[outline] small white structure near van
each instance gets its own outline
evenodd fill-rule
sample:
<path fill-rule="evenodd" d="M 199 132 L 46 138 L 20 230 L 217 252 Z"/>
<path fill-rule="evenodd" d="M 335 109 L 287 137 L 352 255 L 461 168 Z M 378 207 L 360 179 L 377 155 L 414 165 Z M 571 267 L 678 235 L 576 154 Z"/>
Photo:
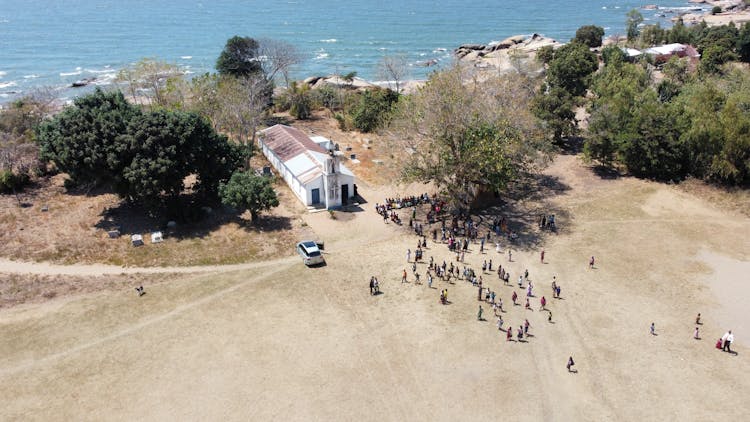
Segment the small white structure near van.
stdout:
<path fill-rule="evenodd" d="M 258 142 L 263 153 L 295 194 L 306 206 L 315 207 L 336 208 L 349 203 L 354 196 L 354 174 L 341 163 L 342 152 L 335 150 L 333 142 L 321 136 L 309 137 L 298 129 L 288 126 L 278 124 L 259 132 Z"/>

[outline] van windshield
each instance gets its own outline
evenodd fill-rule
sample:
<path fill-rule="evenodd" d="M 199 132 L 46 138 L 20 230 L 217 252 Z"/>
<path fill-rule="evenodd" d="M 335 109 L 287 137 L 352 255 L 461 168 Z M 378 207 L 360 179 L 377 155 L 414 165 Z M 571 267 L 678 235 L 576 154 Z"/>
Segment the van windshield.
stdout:
<path fill-rule="evenodd" d="M 309 251 L 308 255 L 311 257 L 319 256 L 321 255 L 320 251 L 316 250 L 312 250 L 314 251 Z"/>

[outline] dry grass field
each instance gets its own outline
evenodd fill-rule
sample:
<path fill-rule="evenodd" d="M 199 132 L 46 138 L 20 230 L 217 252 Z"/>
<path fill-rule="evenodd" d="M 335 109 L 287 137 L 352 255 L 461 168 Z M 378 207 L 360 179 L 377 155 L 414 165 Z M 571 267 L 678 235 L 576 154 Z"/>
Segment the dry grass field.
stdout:
<path fill-rule="evenodd" d="M 414 249 L 416 238 L 404 228 L 382 222 L 371 208 L 385 196 L 400 193 L 395 186 L 360 188 L 370 203 L 333 221 L 327 213 L 301 214 L 305 228 L 326 241 L 326 267 L 306 268 L 289 252 L 271 262 L 260 259 L 242 270 L 208 272 L 197 275 L 139 275 L 148 293 L 140 299 L 122 277 L 106 289 L 59 296 L 48 300 L 0 309 L 0 420 L 591 420 L 744 420 L 750 412 L 746 397 L 750 388 L 750 326 L 744 308 L 750 297 L 750 219 L 735 207 L 720 207 L 687 189 L 626 178 L 600 178 L 573 155 L 559 156 L 528 195 L 516 195 L 486 213 L 505 214 L 519 234 L 512 261 L 492 248 L 482 255 L 473 244 L 465 262 L 476 270 L 486 258 L 509 268 L 512 281 L 526 268 L 537 289 L 531 311 L 510 304 L 511 286 L 503 286 L 494 274 L 483 274 L 484 281 L 504 299 L 506 325 L 517 327 L 527 318 L 531 326 L 528 342 L 509 341 L 497 330 L 490 306 L 484 304 L 486 321 L 477 321 L 477 289 L 460 279 L 453 284 L 437 281 L 434 288 L 400 281 L 407 247 Z M 540 210 L 558 215 L 559 234 L 540 233 L 532 224 Z M 737 335 L 734 355 L 717 351 L 713 343 L 729 328 Z M 453 260 L 446 247 L 428 242 L 427 258 Z M 384 294 L 370 297 L 367 286 L 370 275 L 379 277 Z M 702 340 L 692 339 L 696 313 L 703 313 Z M 562 300 L 551 299 L 550 283 L 554 275 L 562 287 Z M 546 295 L 554 323 L 538 310 L 540 295 Z M 439 289 L 449 288 L 449 305 L 438 304 Z M 566 372 L 567 357 L 574 357 L 578 373 Z M 589 256 L 596 255 L 596 269 L 587 269 Z M 276 241 L 290 250 L 291 240 L 284 238 Z M 547 252 L 544 264 L 538 257 L 542 248 Z M 653 321 L 657 336 L 648 334 Z M 26 258 L 50 259 L 45 254 Z M 426 264 L 417 265 L 424 276 Z"/>

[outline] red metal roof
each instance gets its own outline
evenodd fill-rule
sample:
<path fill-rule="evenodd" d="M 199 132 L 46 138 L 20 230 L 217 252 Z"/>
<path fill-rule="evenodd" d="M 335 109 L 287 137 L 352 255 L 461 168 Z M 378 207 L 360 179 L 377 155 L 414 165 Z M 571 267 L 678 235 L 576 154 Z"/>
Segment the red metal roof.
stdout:
<path fill-rule="evenodd" d="M 307 151 L 314 151 L 327 154 L 327 151 L 313 141 L 306 135 L 298 129 L 285 125 L 277 124 L 260 132 L 264 134 L 263 143 L 277 155 L 280 160 L 284 162 L 298 155 Z"/>

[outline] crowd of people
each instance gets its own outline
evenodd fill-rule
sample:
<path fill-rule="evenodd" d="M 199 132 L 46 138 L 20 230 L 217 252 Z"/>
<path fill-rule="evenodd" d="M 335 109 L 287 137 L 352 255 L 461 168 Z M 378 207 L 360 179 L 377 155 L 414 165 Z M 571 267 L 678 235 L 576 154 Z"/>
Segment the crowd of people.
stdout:
<path fill-rule="evenodd" d="M 419 238 L 413 258 L 411 249 L 406 251 L 407 264 L 411 264 L 412 278 L 415 284 L 421 284 L 421 275 L 417 263 L 423 260 L 427 244 L 422 224 L 417 222 L 417 205 L 429 204 L 427 224 L 431 225 L 437 222 L 436 216 L 440 216 L 440 228 L 432 228 L 432 238 L 434 246 L 445 245 L 449 253 L 455 254 L 455 261 L 443 259 L 439 263 L 435 258 L 438 251 L 434 250 L 425 271 L 425 277 L 429 289 L 433 289 L 435 279 L 453 285 L 457 279 L 476 289 L 478 301 L 486 304 L 493 312 L 498 331 L 505 333 L 505 340 L 525 343 L 533 336 L 530 332 L 531 323 L 525 315 L 518 318 L 524 320 L 518 325 L 507 323 L 505 317 L 514 307 L 523 305 L 522 312 L 537 310 L 546 313 L 548 323 L 552 323 L 552 315 L 546 296 L 536 297 L 535 284 L 530 278 L 528 268 L 518 275 L 518 289 L 514 288 L 510 281 L 511 277 L 510 265 L 503 266 L 501 259 L 503 251 L 500 242 L 502 238 L 508 239 L 507 261 L 513 262 L 510 242 L 517 237 L 509 227 L 505 217 L 498 217 L 487 223 L 485 233 L 480 229 L 481 221 L 477 223 L 470 216 L 445 214 L 445 203 L 425 194 L 414 197 L 388 199 L 384 205 L 376 204 L 376 211 L 382 215 L 396 215 L 389 218 L 400 220 L 395 209 L 411 207 L 410 225 Z M 495 250 L 499 256 L 494 263 L 492 258 L 482 260 L 482 264 L 476 270 L 465 263 L 466 253 L 486 254 L 485 244 L 491 242 L 496 235 Z M 717 340 L 716 348 L 732 353 L 731 347 L 734 337 L 731 330 Z M 551 299 L 562 299 L 562 289 L 558 278 L 554 275 L 550 281 Z M 555 229 L 555 215 L 542 215 L 539 221 L 539 229 Z M 512 288 L 509 295 L 512 308 L 504 309 L 501 289 Z M 439 294 L 439 304 L 448 305 L 448 288 L 443 288 Z M 500 283 L 496 289 L 491 286 L 495 283 L 488 281 L 491 274 L 496 274 Z M 477 320 L 484 321 L 484 307 L 480 303 L 477 313 Z M 573 369 L 574 362 L 571 355 L 566 365 L 569 372 L 578 372 Z M 403 269 L 401 283 L 409 282 L 408 271 Z M 589 269 L 595 269 L 595 257 L 591 256 L 588 262 Z M 541 263 L 545 263 L 545 250 L 541 249 L 539 257 Z M 699 328 L 695 327 L 694 338 L 699 340 Z M 651 334 L 655 335 L 655 324 L 651 323 Z M 517 290 L 526 296 L 521 301 Z M 700 325 L 700 313 L 695 324 Z"/>

